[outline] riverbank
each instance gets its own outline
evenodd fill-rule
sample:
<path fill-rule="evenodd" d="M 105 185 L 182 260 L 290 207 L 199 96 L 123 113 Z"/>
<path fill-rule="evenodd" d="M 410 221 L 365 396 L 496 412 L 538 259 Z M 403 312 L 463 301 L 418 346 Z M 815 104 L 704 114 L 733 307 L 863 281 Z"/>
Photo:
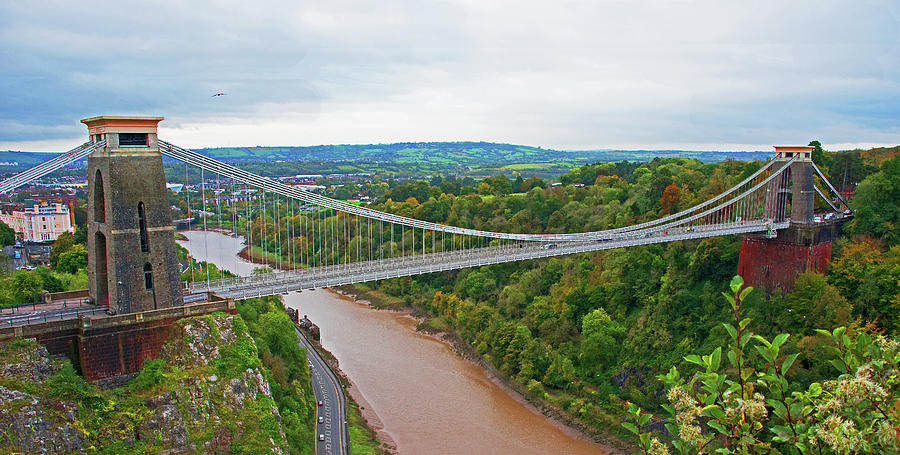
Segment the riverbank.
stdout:
<path fill-rule="evenodd" d="M 559 428 L 590 440 L 600 445 L 611 454 L 619 454 L 632 453 L 638 450 L 631 442 L 619 436 L 587 425 L 554 404 L 532 394 L 524 387 L 502 373 L 480 355 L 475 348 L 467 343 L 450 327 L 440 324 L 434 324 L 434 319 L 427 311 L 409 304 L 404 300 L 377 290 L 370 289 L 356 285 L 346 285 L 333 288 L 335 292 L 350 297 L 375 309 L 398 311 L 408 311 L 418 322 L 416 330 L 449 345 L 458 356 L 483 369 L 489 378 L 508 393 L 513 398 L 546 417 Z"/>
<path fill-rule="evenodd" d="M 250 246 L 246 246 L 237 253 L 237 256 L 253 264 L 261 266 L 266 266 L 273 269 L 291 270 L 297 267 L 289 262 L 270 257 L 272 255 L 263 256 L 257 251 L 251 250 Z"/>

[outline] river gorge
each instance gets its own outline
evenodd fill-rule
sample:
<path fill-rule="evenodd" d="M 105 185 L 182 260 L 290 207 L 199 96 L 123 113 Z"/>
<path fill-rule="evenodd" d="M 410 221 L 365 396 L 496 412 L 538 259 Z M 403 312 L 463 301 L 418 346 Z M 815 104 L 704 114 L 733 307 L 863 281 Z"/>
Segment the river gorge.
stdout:
<path fill-rule="evenodd" d="M 611 451 L 578 433 L 547 418 L 490 378 L 484 369 L 456 355 L 447 343 L 415 331 L 417 321 L 407 313 L 372 309 L 364 303 L 328 290 L 315 290 L 283 296 L 286 305 L 297 309 L 321 328 L 321 345 L 337 358 L 341 369 L 353 384 L 352 395 L 364 408 L 363 413 L 377 431 L 380 439 L 394 446 L 399 454 L 605 454 Z M 183 233 L 188 240 L 179 242 L 198 260 L 208 260 L 225 269 L 246 276 L 257 266 L 236 256 L 244 245 L 241 239 L 215 232 L 190 231 Z"/>

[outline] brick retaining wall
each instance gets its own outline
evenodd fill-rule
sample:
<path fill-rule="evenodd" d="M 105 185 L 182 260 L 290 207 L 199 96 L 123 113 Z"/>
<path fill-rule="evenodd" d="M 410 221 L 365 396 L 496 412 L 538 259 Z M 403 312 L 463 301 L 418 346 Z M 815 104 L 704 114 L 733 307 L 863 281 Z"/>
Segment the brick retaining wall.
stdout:
<path fill-rule="evenodd" d="M 218 312 L 237 314 L 233 299 L 161 309 L 138 313 L 109 316 L 84 316 L 74 319 L 41 323 L 0 329 L 0 340 L 17 337 L 34 338 L 48 349 L 51 354 L 69 357 L 85 378 L 91 381 L 95 381 L 138 372 L 146 360 L 157 357 L 173 323 L 182 318 Z"/>
<path fill-rule="evenodd" d="M 777 237 L 773 239 L 754 236 L 744 236 L 741 241 L 739 263 L 737 272 L 747 284 L 759 288 L 763 288 L 770 293 L 778 289 L 783 293 L 792 290 L 794 281 L 799 274 L 808 271 L 826 273 L 832 254 L 833 240 L 841 236 L 843 223 L 849 218 L 845 217 L 840 219 L 808 224 L 793 224 L 789 228 L 779 231 Z"/>

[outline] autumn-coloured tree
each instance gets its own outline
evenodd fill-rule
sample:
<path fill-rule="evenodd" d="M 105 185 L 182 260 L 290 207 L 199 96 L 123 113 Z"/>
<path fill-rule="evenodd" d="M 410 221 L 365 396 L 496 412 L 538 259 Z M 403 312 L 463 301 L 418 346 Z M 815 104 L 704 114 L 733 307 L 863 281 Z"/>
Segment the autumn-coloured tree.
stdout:
<path fill-rule="evenodd" d="M 665 188 L 660 200 L 661 210 L 662 215 L 674 213 L 679 209 L 679 202 L 681 194 L 681 189 L 677 184 L 672 183 Z"/>

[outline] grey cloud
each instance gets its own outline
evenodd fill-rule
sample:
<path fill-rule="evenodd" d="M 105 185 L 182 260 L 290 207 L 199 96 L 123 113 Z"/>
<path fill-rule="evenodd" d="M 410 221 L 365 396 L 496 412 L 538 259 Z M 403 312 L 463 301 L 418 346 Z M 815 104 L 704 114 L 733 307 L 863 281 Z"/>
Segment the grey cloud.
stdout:
<path fill-rule="evenodd" d="M 788 137 L 830 134 L 835 141 L 900 141 L 895 125 L 900 92 L 896 6 L 888 2 L 719 2 L 715 1 L 451 2 L 197 2 L 2 3 L 0 16 L 0 141 L 8 142 L 83 136 L 79 118 L 102 114 L 160 114 L 171 118 L 170 126 L 240 119 L 273 121 L 298 113 L 313 127 L 317 121 L 345 122 L 357 138 L 397 137 L 404 128 L 437 136 L 435 123 L 458 126 L 445 134 L 452 140 L 455 131 L 483 135 L 472 139 L 503 140 L 553 147 L 598 147 L 626 143 L 766 143 Z M 392 110 L 409 125 L 394 125 L 358 120 Z M 212 99 L 209 95 L 222 91 L 229 95 Z M 320 142 L 340 141 L 322 135 Z"/>

